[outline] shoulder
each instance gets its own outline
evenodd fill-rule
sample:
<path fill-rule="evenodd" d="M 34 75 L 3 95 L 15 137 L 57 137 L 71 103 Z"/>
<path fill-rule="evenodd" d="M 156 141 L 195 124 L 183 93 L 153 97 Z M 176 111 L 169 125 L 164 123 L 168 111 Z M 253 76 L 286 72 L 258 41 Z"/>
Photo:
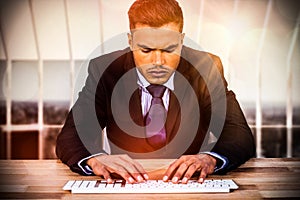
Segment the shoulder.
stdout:
<path fill-rule="evenodd" d="M 182 57 L 187 60 L 192 59 L 192 60 L 195 59 L 200 60 L 207 59 L 213 61 L 217 61 L 221 59 L 216 55 L 209 52 L 197 50 L 186 46 L 183 46 L 182 51 Z"/>
<path fill-rule="evenodd" d="M 127 68 L 131 68 L 133 67 L 132 54 L 129 47 L 125 49 L 116 51 L 106 54 L 97 57 L 90 60 L 88 68 L 88 72 L 94 74 L 102 74 L 106 71 L 107 72 L 115 73 L 119 72 L 123 72 L 127 70 Z"/>
<path fill-rule="evenodd" d="M 194 66 L 196 68 L 199 70 L 204 71 L 208 70 L 209 71 L 217 68 L 219 72 L 223 75 L 223 67 L 221 61 L 221 59 L 216 55 L 209 52 L 201 51 L 185 46 L 183 46 L 181 57 L 184 59 Z"/>
<path fill-rule="evenodd" d="M 109 65 L 119 59 L 126 59 L 126 54 L 127 56 L 130 52 L 130 48 L 124 48 L 126 49 L 111 52 L 97 57 L 92 59 L 91 60 L 90 62 L 96 65 L 105 65 L 103 64 Z"/>

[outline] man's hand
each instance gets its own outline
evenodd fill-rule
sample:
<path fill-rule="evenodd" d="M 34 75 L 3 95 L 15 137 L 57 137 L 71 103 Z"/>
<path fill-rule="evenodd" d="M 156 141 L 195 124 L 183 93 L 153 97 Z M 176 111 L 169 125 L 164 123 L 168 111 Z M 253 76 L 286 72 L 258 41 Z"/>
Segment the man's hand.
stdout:
<path fill-rule="evenodd" d="M 205 178 L 208 174 L 212 174 L 216 165 L 216 159 L 213 157 L 207 154 L 199 154 L 197 155 L 186 155 L 182 156 L 170 165 L 165 174 L 163 178 L 163 181 L 172 180 L 173 183 L 177 183 L 181 178 L 183 183 L 187 183 L 188 181 L 196 171 L 199 171 L 200 173 L 198 180 L 198 182 L 203 183 Z"/>
<path fill-rule="evenodd" d="M 91 167 L 95 175 L 102 176 L 106 179 L 108 183 L 112 183 L 111 173 L 115 173 L 121 176 L 127 181 L 130 183 L 141 182 L 148 179 L 149 178 L 147 174 L 141 165 L 137 162 L 132 159 L 127 155 L 100 155 L 95 157 L 94 157 L 87 160 L 87 164 Z"/>

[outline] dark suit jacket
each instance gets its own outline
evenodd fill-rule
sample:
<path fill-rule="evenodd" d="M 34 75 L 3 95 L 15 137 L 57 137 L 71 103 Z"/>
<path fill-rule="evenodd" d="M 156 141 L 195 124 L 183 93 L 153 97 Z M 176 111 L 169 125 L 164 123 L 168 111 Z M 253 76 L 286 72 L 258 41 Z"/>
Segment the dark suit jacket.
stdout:
<path fill-rule="evenodd" d="M 57 139 L 56 153 L 58 157 L 74 171 L 82 173 L 77 164 L 79 160 L 99 152 L 104 152 L 101 148 L 102 140 L 101 131 L 105 126 L 113 154 L 127 154 L 134 158 L 177 158 L 183 154 L 195 154 L 205 151 L 212 151 L 228 158 L 230 164 L 222 172 L 226 172 L 235 168 L 246 161 L 256 153 L 252 134 L 233 92 L 228 90 L 226 81 L 223 74 L 223 68 L 219 58 L 211 54 L 194 50 L 183 46 L 180 62 L 174 77 L 175 90 L 170 93 L 170 100 L 166 123 L 168 145 L 162 149 L 153 149 L 145 140 L 143 131 L 144 121 L 142 117 L 140 91 L 137 85 L 137 77 L 132 52 L 128 49 L 111 53 L 91 60 L 88 68 L 89 74 L 84 87 L 68 116 L 62 130 Z"/>

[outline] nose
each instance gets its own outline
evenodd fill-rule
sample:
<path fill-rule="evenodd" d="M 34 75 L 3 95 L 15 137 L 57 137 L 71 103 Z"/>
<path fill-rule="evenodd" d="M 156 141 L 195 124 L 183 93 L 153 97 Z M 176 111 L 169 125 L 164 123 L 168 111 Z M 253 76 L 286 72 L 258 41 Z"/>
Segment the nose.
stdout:
<path fill-rule="evenodd" d="M 160 50 L 156 50 L 155 52 L 154 50 L 153 61 L 155 65 L 163 65 L 164 64 L 163 61 L 163 55 L 161 51 Z"/>

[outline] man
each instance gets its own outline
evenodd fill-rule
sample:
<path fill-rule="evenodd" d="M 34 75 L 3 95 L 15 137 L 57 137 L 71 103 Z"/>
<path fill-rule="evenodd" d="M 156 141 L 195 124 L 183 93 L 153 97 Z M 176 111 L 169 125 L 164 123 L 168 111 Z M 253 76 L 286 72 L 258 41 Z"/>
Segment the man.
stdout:
<path fill-rule="evenodd" d="M 178 183 L 180 179 L 185 184 L 196 173 L 199 181 L 203 182 L 206 176 L 213 173 L 224 173 L 237 167 L 255 154 L 255 150 L 253 137 L 233 92 L 227 90 L 227 84 L 223 75 L 222 65 L 218 57 L 183 46 L 183 15 L 180 7 L 175 0 L 138 0 L 129 8 L 130 33 L 128 37 L 130 48 L 105 55 L 91 60 L 89 67 L 89 74 L 86 84 L 69 114 L 62 130 L 57 140 L 57 156 L 74 171 L 86 175 L 92 174 L 103 176 L 108 182 L 112 183 L 112 174 L 118 174 L 130 183 L 141 182 L 149 178 L 148 174 L 134 158 L 178 158 L 168 168 L 163 177 L 164 181 L 172 180 L 173 183 Z M 111 148 L 111 152 L 106 152 L 101 148 L 101 131 L 105 127 Z"/>

